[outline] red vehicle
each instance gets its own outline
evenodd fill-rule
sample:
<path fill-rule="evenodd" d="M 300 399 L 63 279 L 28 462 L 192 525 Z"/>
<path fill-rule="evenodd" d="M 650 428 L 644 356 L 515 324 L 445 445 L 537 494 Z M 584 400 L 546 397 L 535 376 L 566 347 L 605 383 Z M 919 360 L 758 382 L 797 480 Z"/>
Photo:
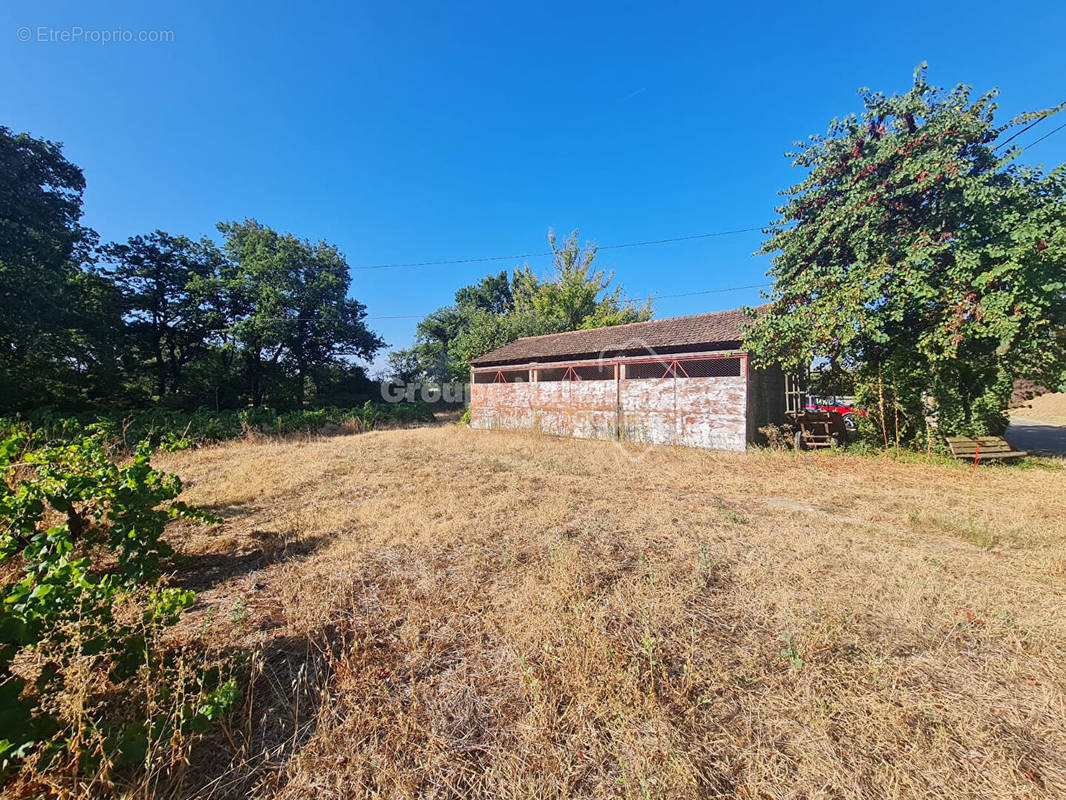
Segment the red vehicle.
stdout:
<path fill-rule="evenodd" d="M 866 412 L 860 409 L 856 409 L 852 403 L 834 396 L 818 396 L 810 395 L 805 406 L 805 410 L 831 412 L 841 415 L 846 429 L 850 432 L 857 430 L 858 425 L 857 416 L 866 416 Z"/>

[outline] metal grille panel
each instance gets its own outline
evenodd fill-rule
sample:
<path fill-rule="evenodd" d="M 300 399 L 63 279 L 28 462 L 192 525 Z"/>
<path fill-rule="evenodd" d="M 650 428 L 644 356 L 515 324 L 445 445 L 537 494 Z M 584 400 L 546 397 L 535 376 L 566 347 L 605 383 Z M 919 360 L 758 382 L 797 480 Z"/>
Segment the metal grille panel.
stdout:
<path fill-rule="evenodd" d="M 720 377 L 739 377 L 741 373 L 741 358 L 717 358 L 715 359 L 707 359 L 683 361 L 678 362 L 679 369 L 677 373 L 678 378 L 686 376 L 693 378 Z"/>
<path fill-rule="evenodd" d="M 516 383 L 527 382 L 529 378 L 528 370 L 503 370 L 479 372 L 474 372 L 474 384 L 480 384 L 503 383 Z"/>

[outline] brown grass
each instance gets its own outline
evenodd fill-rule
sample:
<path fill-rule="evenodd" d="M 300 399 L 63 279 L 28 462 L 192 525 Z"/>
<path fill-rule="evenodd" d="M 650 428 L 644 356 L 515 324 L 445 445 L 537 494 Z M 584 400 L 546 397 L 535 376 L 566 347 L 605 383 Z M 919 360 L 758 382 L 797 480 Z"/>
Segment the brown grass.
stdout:
<path fill-rule="evenodd" d="M 174 539 L 191 558 L 177 578 L 201 592 L 186 628 L 253 656 L 252 697 L 242 716 L 196 751 L 179 791 L 200 798 L 250 795 L 291 798 L 808 797 L 1050 797 L 1066 793 L 1066 516 L 1066 470 L 912 463 L 834 455 L 758 452 L 734 454 L 660 448 L 633 462 L 611 444 L 445 427 L 303 441 L 238 443 L 160 457 L 160 465 L 184 476 L 188 501 L 211 506 L 228 520 L 214 530 L 177 529 Z"/>

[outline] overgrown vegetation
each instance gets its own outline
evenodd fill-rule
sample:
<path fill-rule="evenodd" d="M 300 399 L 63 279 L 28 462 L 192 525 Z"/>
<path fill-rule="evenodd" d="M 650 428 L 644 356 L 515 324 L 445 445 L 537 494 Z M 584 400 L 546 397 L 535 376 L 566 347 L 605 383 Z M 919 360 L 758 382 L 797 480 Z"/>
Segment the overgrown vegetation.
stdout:
<path fill-rule="evenodd" d="M 135 410 L 122 414 L 101 415 L 90 413 L 74 416 L 61 414 L 45 409 L 0 419 L 0 436 L 24 433 L 33 443 L 55 443 L 69 441 L 100 431 L 112 445 L 129 450 L 144 440 L 163 450 L 178 450 L 254 434 L 280 435 L 335 431 L 358 432 L 383 426 L 433 422 L 434 416 L 431 406 L 423 402 L 379 403 L 368 401 L 361 406 L 353 408 L 330 407 L 298 411 L 282 411 L 265 407 L 249 408 L 236 411 L 186 411 L 161 409 Z"/>
<path fill-rule="evenodd" d="M 793 164 L 807 172 L 802 181 L 782 193 L 787 197 L 762 252 L 773 253 L 773 304 L 748 333 L 747 345 L 763 360 L 801 371 L 817 360 L 828 361 L 827 374 L 851 373 L 859 403 L 868 411 L 868 430 L 884 446 L 906 441 L 926 447 L 930 422 L 943 434 L 1001 434 L 1015 378 L 1028 378 L 1051 388 L 1066 381 L 1066 165 L 1045 172 L 1016 162 L 1022 151 L 1012 143 L 1019 130 L 1059 109 L 1024 114 L 1001 126 L 995 123 L 995 91 L 972 100 L 968 86 L 946 91 L 927 84 L 924 65 L 916 71 L 913 89 L 895 97 L 862 89 L 864 113 L 833 121 L 827 134 L 797 144 Z"/>
<path fill-rule="evenodd" d="M 203 729 L 238 700 L 237 686 L 224 660 L 212 664 L 168 651 L 161 639 L 195 598 L 193 592 L 160 584 L 161 565 L 174 551 L 161 537 L 167 522 L 177 518 L 213 524 L 222 520 L 176 499 L 183 488 L 177 476 L 152 469 L 148 442 L 139 444 L 126 464 L 113 461 L 104 432 L 56 445 L 33 448 L 24 433 L 0 440 L 0 676 L 0 775 L 7 777 L 24 772 L 53 787 L 45 793 L 107 791 L 123 769 L 137 768 L 142 774 L 173 768 L 184 760 L 192 734 Z"/>
<path fill-rule="evenodd" d="M 613 274 L 593 267 L 597 249 L 595 244 L 580 245 L 576 230 L 560 244 L 554 232 L 549 230 L 549 242 L 553 255 L 553 273 L 546 278 L 537 277 L 527 263 L 509 275 L 506 271 L 486 276 L 479 283 L 461 288 L 455 293 L 455 304 L 438 309 L 419 323 L 414 348 L 391 352 L 389 359 L 393 380 L 408 382 L 424 378 L 440 382 L 468 379 L 470 359 L 522 337 L 643 321 L 651 317 L 651 301 L 641 304 L 625 298 L 622 287 L 613 284 Z"/>

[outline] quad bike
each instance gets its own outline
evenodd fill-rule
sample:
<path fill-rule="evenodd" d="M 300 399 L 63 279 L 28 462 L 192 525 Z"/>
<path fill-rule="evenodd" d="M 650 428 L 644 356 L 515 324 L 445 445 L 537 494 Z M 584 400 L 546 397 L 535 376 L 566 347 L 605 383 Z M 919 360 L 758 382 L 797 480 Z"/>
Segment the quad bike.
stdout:
<path fill-rule="evenodd" d="M 867 416 L 865 411 L 855 408 L 852 402 L 848 399 L 833 397 L 810 396 L 805 406 L 805 410 L 812 411 L 825 411 L 841 415 L 846 432 L 851 436 L 858 431 L 858 416 Z"/>

